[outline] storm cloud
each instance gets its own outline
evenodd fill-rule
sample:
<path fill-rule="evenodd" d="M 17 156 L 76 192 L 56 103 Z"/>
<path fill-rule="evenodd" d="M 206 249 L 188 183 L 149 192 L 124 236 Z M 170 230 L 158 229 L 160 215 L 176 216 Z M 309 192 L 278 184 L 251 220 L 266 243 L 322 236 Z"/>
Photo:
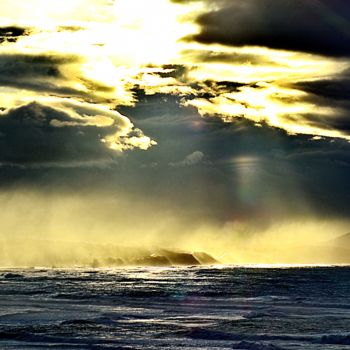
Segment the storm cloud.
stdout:
<path fill-rule="evenodd" d="M 245 1 L 233 0 L 208 1 L 212 9 L 198 17 L 197 21 L 201 29 L 199 33 L 189 38 L 204 43 L 218 43 L 226 45 L 239 46 L 249 45 L 296 51 L 300 51 L 329 56 L 350 56 L 350 6 L 347 0 L 324 0 L 310 1 L 296 0 L 292 1 L 286 0 L 275 1 L 271 0 L 249 0 Z"/>
<path fill-rule="evenodd" d="M 13 166 L 24 167 L 43 166 L 64 167 L 97 165 L 113 163 L 118 156 L 118 152 L 128 149 L 148 147 L 152 144 L 151 140 L 144 136 L 140 130 L 134 128 L 132 123 L 128 119 L 117 112 L 100 109 L 94 105 L 84 104 L 75 104 L 71 102 L 62 101 L 60 105 L 55 108 L 34 102 L 2 112 L 0 116 L 0 145 L 1 149 L 0 160 L 1 166 Z"/>

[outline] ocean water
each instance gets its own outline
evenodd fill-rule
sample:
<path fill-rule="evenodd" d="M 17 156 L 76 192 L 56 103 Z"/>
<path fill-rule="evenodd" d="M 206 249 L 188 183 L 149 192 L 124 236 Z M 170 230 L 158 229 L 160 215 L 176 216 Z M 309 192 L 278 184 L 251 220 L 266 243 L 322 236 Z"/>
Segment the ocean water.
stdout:
<path fill-rule="evenodd" d="M 322 349 L 350 349 L 350 267 L 259 268 L 237 267 L 210 267 L 146 268 L 123 269 L 73 269 L 69 270 L 51 269 L 0 270 L 0 349 L 175 349 L 241 349 L 264 350 L 293 349 L 311 350 Z"/>

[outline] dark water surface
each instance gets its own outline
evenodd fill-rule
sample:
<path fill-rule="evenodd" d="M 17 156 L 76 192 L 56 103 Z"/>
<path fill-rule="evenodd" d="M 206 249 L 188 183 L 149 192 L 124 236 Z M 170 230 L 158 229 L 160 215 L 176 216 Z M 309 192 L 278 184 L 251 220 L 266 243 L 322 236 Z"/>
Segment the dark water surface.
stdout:
<path fill-rule="evenodd" d="M 22 270 L 0 270 L 0 349 L 182 349 L 240 349 L 267 350 L 290 349 L 350 349 L 350 267 L 259 268 L 227 267 L 185 267 L 181 268 L 141 268 L 101 270 L 97 269 L 49 270 L 32 269 Z"/>

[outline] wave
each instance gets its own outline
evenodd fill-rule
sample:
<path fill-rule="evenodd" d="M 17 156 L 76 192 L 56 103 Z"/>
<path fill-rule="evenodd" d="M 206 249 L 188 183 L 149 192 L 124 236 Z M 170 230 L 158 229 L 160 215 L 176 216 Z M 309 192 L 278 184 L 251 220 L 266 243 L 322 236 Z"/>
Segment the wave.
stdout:
<path fill-rule="evenodd" d="M 243 341 L 234 346 L 236 347 L 234 348 L 245 350 L 284 350 L 281 347 L 271 344 L 260 343 Z"/>
<path fill-rule="evenodd" d="M 324 335 L 321 339 L 321 344 L 338 345 L 350 345 L 350 334 L 346 335 Z"/>

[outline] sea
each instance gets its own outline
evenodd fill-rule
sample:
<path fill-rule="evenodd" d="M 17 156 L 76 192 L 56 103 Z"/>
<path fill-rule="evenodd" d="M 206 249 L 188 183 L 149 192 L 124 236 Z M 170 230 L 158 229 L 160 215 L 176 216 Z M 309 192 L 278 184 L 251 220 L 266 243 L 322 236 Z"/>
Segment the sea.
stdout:
<path fill-rule="evenodd" d="M 302 267 L 290 266 L 273 267 L 267 266 L 195 266 L 191 267 L 154 267 L 101 269 L 97 268 L 51 269 L 36 268 L 24 269 L 0 269 L 0 349 L 65 349 L 92 349 L 96 350 L 125 349 L 191 349 L 314 350 L 324 349 L 335 350 L 350 349 L 350 266 L 306 266 Z"/>

